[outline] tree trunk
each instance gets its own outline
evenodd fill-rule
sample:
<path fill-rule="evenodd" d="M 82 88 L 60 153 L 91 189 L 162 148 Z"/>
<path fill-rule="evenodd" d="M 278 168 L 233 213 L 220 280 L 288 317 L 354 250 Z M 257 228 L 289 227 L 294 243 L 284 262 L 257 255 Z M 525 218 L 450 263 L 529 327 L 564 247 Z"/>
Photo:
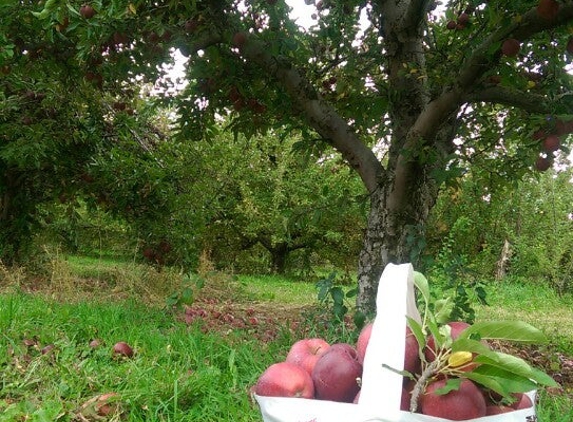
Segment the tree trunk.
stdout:
<path fill-rule="evenodd" d="M 18 213 L 24 214 L 27 210 L 16 210 L 14 199 L 17 196 L 19 189 L 17 176 L 11 170 L 6 170 L 3 175 L 0 185 L 4 188 L 0 196 L 0 262 L 8 266 L 12 265 L 17 261 L 21 246 L 21 241 L 27 231 L 18 229 L 17 216 Z"/>
<path fill-rule="evenodd" d="M 285 244 L 281 244 L 274 247 L 268 249 L 271 254 L 271 266 L 273 274 L 284 274 L 286 267 L 286 263 L 289 250 L 288 246 Z"/>
<path fill-rule="evenodd" d="M 430 212 L 436 201 L 438 194 L 438 184 L 429 175 L 435 165 L 413 161 L 404 162 L 398 158 L 398 166 L 388 175 L 393 175 L 391 180 L 381 180 L 378 188 L 370 196 L 371 205 L 362 249 L 359 258 L 357 308 L 368 315 L 373 313 L 376 308 L 375 301 L 379 279 L 385 266 L 390 263 L 398 264 L 409 262 L 416 264 L 420 254 L 425 225 Z"/>
<path fill-rule="evenodd" d="M 505 277 L 510 258 L 511 258 L 511 246 L 508 240 L 506 238 L 500 255 L 500 258 L 497 263 L 496 268 L 495 279 L 498 281 L 502 280 Z"/>

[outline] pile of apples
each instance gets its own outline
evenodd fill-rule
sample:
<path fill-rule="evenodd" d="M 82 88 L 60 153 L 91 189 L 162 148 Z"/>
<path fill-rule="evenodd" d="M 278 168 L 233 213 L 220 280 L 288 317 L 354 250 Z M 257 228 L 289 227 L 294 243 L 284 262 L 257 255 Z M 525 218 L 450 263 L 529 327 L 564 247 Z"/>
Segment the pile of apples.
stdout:
<path fill-rule="evenodd" d="M 527 394 L 514 394 L 514 401 L 510 403 L 491 391 L 463 377 L 455 377 L 465 371 L 470 371 L 476 367 L 471 352 L 458 352 L 444 355 L 442 350 L 436 351 L 435 342 L 431 336 L 427 338 L 426 343 L 422 349 L 408 326 L 405 334 L 404 379 L 402 393 L 401 409 L 456 421 L 460 421 L 514 411 L 533 406 L 532 401 Z M 337 402 L 357 403 L 360 394 L 363 363 L 372 329 L 372 322 L 363 328 L 355 345 L 344 343 L 331 344 L 320 338 L 310 338 L 299 340 L 292 345 L 284 361 L 272 364 L 260 376 L 254 387 L 255 394 L 261 396 L 284 397 L 329 400 Z M 448 322 L 452 339 L 456 339 L 470 325 L 464 322 Z M 459 387 L 444 394 L 440 389 L 446 385 L 447 379 L 459 378 Z M 434 364 L 435 371 L 428 370 L 437 357 L 447 364 Z M 412 395 L 417 396 L 412 401 Z"/>

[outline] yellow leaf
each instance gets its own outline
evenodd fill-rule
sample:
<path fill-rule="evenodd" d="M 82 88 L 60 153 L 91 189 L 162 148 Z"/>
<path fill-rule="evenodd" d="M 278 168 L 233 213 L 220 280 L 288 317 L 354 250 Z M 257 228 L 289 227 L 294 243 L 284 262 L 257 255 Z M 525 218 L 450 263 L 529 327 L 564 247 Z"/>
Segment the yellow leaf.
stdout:
<path fill-rule="evenodd" d="M 135 15 L 137 11 L 136 12 L 136 8 L 134 4 L 133 3 L 129 3 L 128 7 L 131 13 Z"/>
<path fill-rule="evenodd" d="M 528 81 L 527 86 L 528 90 L 529 89 L 536 87 L 536 82 L 532 81 Z"/>
<path fill-rule="evenodd" d="M 450 367 L 459 367 L 468 363 L 472 361 L 473 359 L 473 355 L 471 352 L 465 351 L 459 351 L 452 353 L 448 359 L 448 363 Z"/>

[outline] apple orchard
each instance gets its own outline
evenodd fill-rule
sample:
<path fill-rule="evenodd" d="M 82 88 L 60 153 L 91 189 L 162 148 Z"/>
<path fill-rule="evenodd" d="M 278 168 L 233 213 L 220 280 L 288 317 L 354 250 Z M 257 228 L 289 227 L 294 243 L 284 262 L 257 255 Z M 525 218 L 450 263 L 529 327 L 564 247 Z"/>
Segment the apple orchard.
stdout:
<path fill-rule="evenodd" d="M 573 0 L 478 1 L 472 0 L 439 2 L 427 0 L 384 1 L 322 0 L 314 2 L 313 25 L 302 29 L 290 16 L 290 7 L 282 0 L 250 1 L 100 0 L 88 1 L 48 0 L 44 2 L 4 1 L 1 6 L 0 67 L 6 106 L 0 121 L 2 129 L 2 237 L 11 248 L 2 252 L 13 259 L 35 225 L 23 216 L 32 216 L 38 203 L 54 191 L 52 182 L 77 175 L 77 165 L 88 163 L 96 150 L 110 146 L 106 139 L 129 136 L 143 146 L 151 135 L 149 114 L 133 112 L 145 100 L 141 88 L 164 78 L 176 49 L 188 59 L 184 68 L 187 85 L 181 91 L 165 90 L 146 105 L 172 109 L 177 139 L 188 141 L 209 140 L 220 129 L 222 118 L 231 132 L 248 136 L 296 134 L 300 139 L 299 145 L 315 162 L 336 153 L 360 178 L 369 200 L 369 216 L 358 261 L 358 308 L 367 314 L 373 311 L 377 282 L 384 267 L 391 262 L 417 262 L 426 224 L 441 187 L 477 163 L 506 181 L 519 179 L 528 172 L 548 170 L 568 147 L 567 135 L 573 131 L 572 77 L 568 72 L 573 55 Z M 51 170 L 50 177 L 32 177 L 21 166 L 33 154 L 44 172 Z"/>

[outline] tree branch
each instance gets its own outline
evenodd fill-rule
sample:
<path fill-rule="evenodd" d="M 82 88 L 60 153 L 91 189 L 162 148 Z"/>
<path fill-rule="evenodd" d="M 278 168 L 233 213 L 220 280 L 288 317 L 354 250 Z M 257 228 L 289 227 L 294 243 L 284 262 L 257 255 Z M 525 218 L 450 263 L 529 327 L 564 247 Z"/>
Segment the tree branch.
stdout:
<path fill-rule="evenodd" d="M 523 41 L 543 31 L 565 25 L 573 21 L 573 1 L 560 5 L 559 14 L 556 19 L 549 21 L 543 19 L 538 15 L 535 7 L 522 15 L 520 20 L 515 20 L 512 24 L 500 28 L 489 36 L 462 65 L 460 72 L 453 84 L 445 88 L 442 94 L 430 103 L 420 115 L 410 132 L 410 137 L 414 139 L 421 137 L 425 139 L 432 139 L 440 125 L 444 121 L 459 108 L 472 88 L 482 76 L 499 62 L 502 53 L 492 55 L 490 51 L 493 45 L 509 37 Z"/>
<path fill-rule="evenodd" d="M 405 14 L 402 19 L 401 27 L 406 28 L 411 28 L 417 30 L 420 26 L 428 12 L 428 10 L 431 0 L 411 0 L 407 10 Z"/>
<path fill-rule="evenodd" d="M 311 126 L 336 149 L 359 174 L 369 192 L 374 191 L 377 187 L 378 181 L 384 170 L 373 151 L 362 142 L 348 123 L 314 89 L 304 75 L 285 58 L 272 56 L 264 44 L 251 36 L 241 49 L 241 53 L 244 58 L 264 69 L 282 85 L 307 118 Z"/>
<path fill-rule="evenodd" d="M 224 39 L 221 33 L 215 30 L 211 30 L 202 34 L 198 37 L 193 37 L 193 41 L 187 44 L 189 54 L 197 54 L 198 51 L 203 50 L 210 46 L 222 43 Z"/>
<path fill-rule="evenodd" d="M 549 113 L 551 110 L 549 106 L 548 100 L 545 96 L 512 89 L 505 87 L 497 86 L 471 93 L 463 98 L 464 102 L 479 102 L 496 103 L 519 108 L 532 113 L 540 114 Z"/>

